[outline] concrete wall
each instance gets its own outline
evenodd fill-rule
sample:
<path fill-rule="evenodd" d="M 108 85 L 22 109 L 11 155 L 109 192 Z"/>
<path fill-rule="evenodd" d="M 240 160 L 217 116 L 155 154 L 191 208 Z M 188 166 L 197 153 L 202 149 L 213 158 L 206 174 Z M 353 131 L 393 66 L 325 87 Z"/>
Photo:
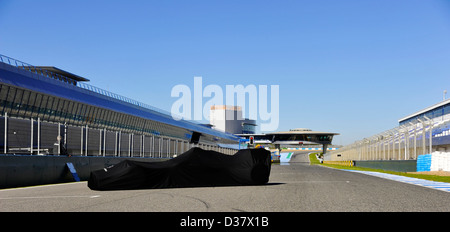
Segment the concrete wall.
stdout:
<path fill-rule="evenodd" d="M 48 184 L 68 182 L 74 181 L 74 180 L 66 165 L 67 161 L 73 163 L 78 175 L 82 181 L 88 180 L 91 171 L 95 171 L 120 162 L 127 159 L 148 162 L 158 162 L 168 159 L 148 158 L 125 158 L 103 157 L 86 157 L 78 156 L 74 157 L 56 156 L 3 155 L 2 155 L 0 157 L 0 189 L 7 188 L 27 186 Z"/>
<path fill-rule="evenodd" d="M 378 169 L 393 171 L 402 172 L 416 172 L 417 161 L 415 160 L 385 160 L 383 161 L 354 161 L 354 166 L 358 167 L 362 167 Z"/>

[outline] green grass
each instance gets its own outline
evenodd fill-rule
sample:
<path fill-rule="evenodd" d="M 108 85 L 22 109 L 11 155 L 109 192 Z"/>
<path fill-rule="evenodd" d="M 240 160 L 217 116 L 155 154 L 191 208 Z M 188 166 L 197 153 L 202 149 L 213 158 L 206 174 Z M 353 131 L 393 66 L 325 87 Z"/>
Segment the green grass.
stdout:
<path fill-rule="evenodd" d="M 309 155 L 311 165 L 320 165 L 338 169 L 356 170 L 363 171 L 368 171 L 384 173 L 415 178 L 428 180 L 442 182 L 450 183 L 450 176 L 439 176 L 433 175 L 415 174 L 403 172 L 388 171 L 386 170 L 368 168 L 358 167 L 353 167 L 338 165 L 324 164 L 320 164 L 319 160 L 315 157 L 315 153 Z"/>
<path fill-rule="evenodd" d="M 310 164 L 313 165 L 320 165 L 320 161 L 316 158 L 316 154 L 318 153 L 311 153 L 310 155 L 309 153 Z"/>

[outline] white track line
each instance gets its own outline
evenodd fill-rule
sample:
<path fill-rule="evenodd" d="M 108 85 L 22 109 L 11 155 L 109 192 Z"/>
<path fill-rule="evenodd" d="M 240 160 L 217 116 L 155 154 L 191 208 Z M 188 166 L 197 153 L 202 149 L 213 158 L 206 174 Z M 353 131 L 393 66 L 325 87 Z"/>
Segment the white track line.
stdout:
<path fill-rule="evenodd" d="M 375 172 L 365 171 L 360 171 L 343 169 L 343 170 L 347 171 L 360 173 L 368 175 L 375 176 L 386 179 L 388 179 L 400 182 L 407 183 L 420 186 L 439 190 L 447 192 L 450 192 L 450 183 L 440 182 L 433 181 L 415 178 L 402 176 L 395 175 L 391 174 Z"/>
<path fill-rule="evenodd" d="M 86 181 L 82 181 L 80 182 L 76 182 L 64 183 L 54 184 L 42 185 L 26 187 L 21 187 L 5 189 L 0 189 L 0 192 L 8 191 L 21 190 L 32 189 L 39 188 L 50 187 L 54 187 L 70 185 L 79 184 L 83 183 L 86 184 Z"/>

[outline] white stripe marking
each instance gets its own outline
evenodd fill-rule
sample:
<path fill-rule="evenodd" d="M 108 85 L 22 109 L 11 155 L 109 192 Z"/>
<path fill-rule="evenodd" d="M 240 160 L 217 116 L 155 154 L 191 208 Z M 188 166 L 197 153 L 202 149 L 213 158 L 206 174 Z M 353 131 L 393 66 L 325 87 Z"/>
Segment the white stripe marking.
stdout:
<path fill-rule="evenodd" d="M 440 182 L 433 181 L 420 179 L 409 177 L 399 176 L 390 174 L 374 172 L 366 171 L 361 171 L 342 169 L 346 171 L 347 171 L 360 173 L 368 175 L 376 176 L 382 178 L 388 179 L 400 182 L 407 183 L 419 186 L 435 189 L 447 192 L 450 192 L 450 183 Z"/>
<path fill-rule="evenodd" d="M 57 184 L 41 185 L 37 186 L 23 187 L 14 188 L 6 189 L 0 189 L 0 192 L 7 191 L 20 190 L 33 189 L 38 188 L 51 187 L 55 187 L 68 185 L 81 184 L 86 184 L 86 181 L 80 181 L 80 182 L 62 183 Z"/>
<path fill-rule="evenodd" d="M 97 198 L 101 196 L 99 195 L 96 195 L 92 196 L 45 196 L 27 197 L 12 197 L 0 198 L 0 200 L 8 200 L 25 199 L 49 199 L 66 198 L 88 198 L 92 199 L 93 198 Z"/>

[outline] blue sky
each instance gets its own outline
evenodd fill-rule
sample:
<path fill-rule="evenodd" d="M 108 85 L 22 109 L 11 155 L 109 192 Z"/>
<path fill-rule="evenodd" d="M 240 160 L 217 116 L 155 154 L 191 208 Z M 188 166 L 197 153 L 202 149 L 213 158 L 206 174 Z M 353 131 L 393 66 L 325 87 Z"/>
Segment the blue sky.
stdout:
<path fill-rule="evenodd" d="M 202 76 L 204 85 L 214 84 L 224 87 L 228 85 L 280 85 L 280 131 L 299 127 L 342 133 L 334 139 L 334 144 L 347 144 L 397 126 L 398 119 L 441 101 L 443 90 L 450 90 L 450 0 L 363 0 L 230 1 L 100 1 L 0 0 L 0 53 L 34 65 L 52 65 L 90 79 L 91 84 L 169 111 L 171 106 L 177 99 L 169 96 L 174 85 L 184 84 L 193 87 L 194 76 Z"/>

